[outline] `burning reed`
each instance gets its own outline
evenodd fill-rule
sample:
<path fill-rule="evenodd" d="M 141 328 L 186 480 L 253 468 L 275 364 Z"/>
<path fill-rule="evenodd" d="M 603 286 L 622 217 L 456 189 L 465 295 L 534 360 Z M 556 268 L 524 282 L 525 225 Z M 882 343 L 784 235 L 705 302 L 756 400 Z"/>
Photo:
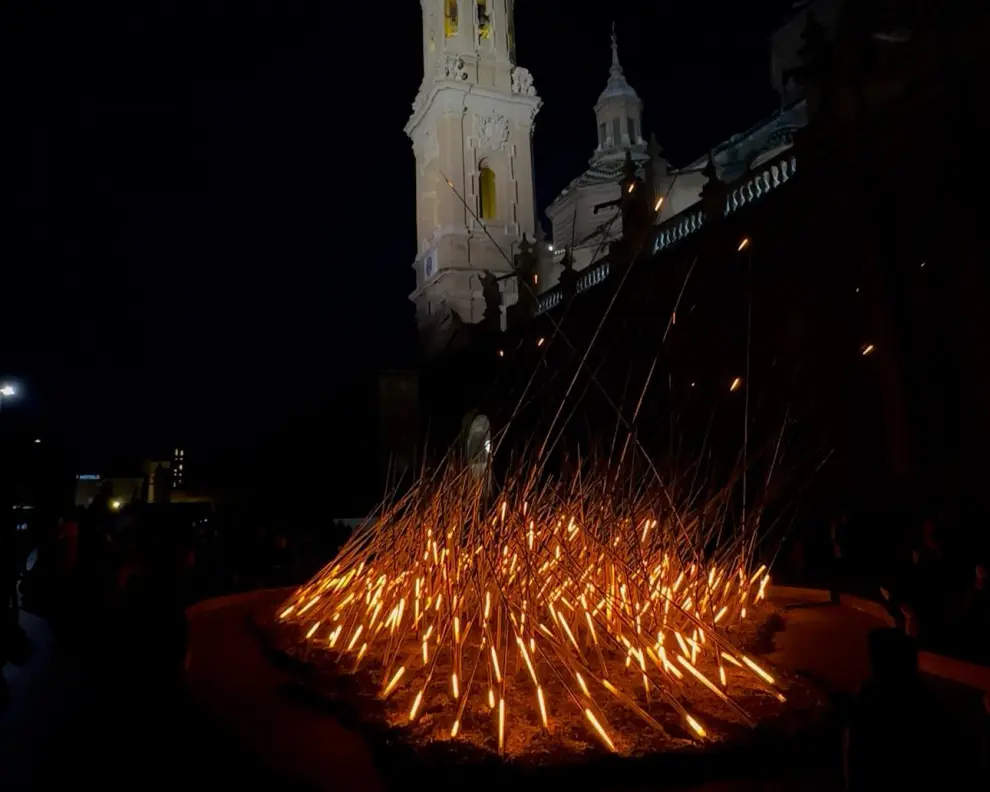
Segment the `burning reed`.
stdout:
<path fill-rule="evenodd" d="M 678 509 L 664 487 L 617 487 L 604 476 L 579 478 L 567 487 L 518 474 L 494 497 L 466 472 L 445 468 L 421 479 L 405 497 L 382 508 L 379 521 L 362 526 L 336 559 L 279 608 L 276 620 L 299 631 L 300 639 L 328 652 L 342 671 L 353 672 L 367 666 L 381 682 L 379 694 L 411 724 L 429 711 L 453 739 L 470 730 L 489 730 L 491 743 L 503 755 L 514 730 L 552 730 L 554 718 L 580 718 L 586 730 L 610 750 L 616 750 L 616 728 L 606 715 L 616 705 L 661 733 L 672 712 L 686 734 L 699 741 L 709 737 L 709 729 L 691 705 L 700 696 L 713 697 L 751 722 L 735 698 L 742 678 L 784 702 L 769 671 L 731 643 L 732 632 L 767 594 L 768 569 L 752 560 L 753 537 L 715 524 L 710 509 Z"/>

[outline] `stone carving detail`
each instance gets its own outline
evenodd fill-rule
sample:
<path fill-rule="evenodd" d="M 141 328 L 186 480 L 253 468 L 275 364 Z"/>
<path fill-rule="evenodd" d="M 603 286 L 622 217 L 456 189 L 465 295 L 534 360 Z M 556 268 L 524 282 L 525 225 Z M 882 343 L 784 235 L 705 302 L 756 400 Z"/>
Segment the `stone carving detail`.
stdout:
<path fill-rule="evenodd" d="M 494 151 L 504 149 L 509 139 L 509 127 L 507 119 L 500 114 L 494 112 L 486 116 L 475 115 L 473 121 L 473 131 L 477 141 L 477 148 Z"/>
<path fill-rule="evenodd" d="M 483 324 L 494 330 L 500 329 L 501 317 L 502 294 L 499 285 L 498 278 L 486 269 L 480 277 L 482 288 L 482 295 L 484 302 Z"/>
<path fill-rule="evenodd" d="M 536 91 L 531 73 L 527 69 L 517 66 L 512 69 L 511 76 L 511 86 L 512 92 L 528 96 L 536 96 Z"/>
<path fill-rule="evenodd" d="M 780 146 L 793 144 L 796 128 L 792 126 L 782 126 L 770 132 L 763 150 L 768 150 Z"/>
<path fill-rule="evenodd" d="M 414 115 L 418 113 L 424 104 L 425 98 L 425 92 L 422 85 L 416 95 L 412 104 L 412 111 Z"/>
<path fill-rule="evenodd" d="M 447 53 L 441 60 L 439 66 L 439 75 L 441 79 L 457 80 L 463 81 L 468 79 L 468 75 L 463 58 L 454 54 Z"/>

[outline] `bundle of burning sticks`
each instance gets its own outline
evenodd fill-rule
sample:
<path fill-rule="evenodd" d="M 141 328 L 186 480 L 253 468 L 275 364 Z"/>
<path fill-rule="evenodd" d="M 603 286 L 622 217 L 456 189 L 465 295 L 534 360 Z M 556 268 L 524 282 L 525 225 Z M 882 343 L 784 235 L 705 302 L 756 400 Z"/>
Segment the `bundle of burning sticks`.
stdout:
<path fill-rule="evenodd" d="M 714 525 L 703 509 L 691 513 L 675 508 L 668 495 L 642 487 L 636 491 L 587 478 L 564 488 L 516 475 L 493 496 L 489 487 L 448 470 L 426 477 L 354 535 L 336 559 L 280 606 L 275 618 L 313 648 L 323 648 L 344 672 L 367 671 L 380 681 L 379 695 L 413 724 L 427 712 L 454 738 L 471 730 L 488 730 L 493 744 L 503 754 L 512 728 L 522 720 L 551 731 L 556 714 L 578 716 L 607 749 L 616 751 L 615 732 L 605 713 L 616 704 L 662 733 L 673 712 L 686 735 L 703 742 L 709 735 L 701 718 L 689 708 L 698 695 L 715 697 L 746 721 L 750 719 L 733 697 L 740 679 L 784 702 L 771 673 L 731 642 L 733 632 L 767 593 L 769 570 L 752 559 L 754 542 L 745 533 Z"/>

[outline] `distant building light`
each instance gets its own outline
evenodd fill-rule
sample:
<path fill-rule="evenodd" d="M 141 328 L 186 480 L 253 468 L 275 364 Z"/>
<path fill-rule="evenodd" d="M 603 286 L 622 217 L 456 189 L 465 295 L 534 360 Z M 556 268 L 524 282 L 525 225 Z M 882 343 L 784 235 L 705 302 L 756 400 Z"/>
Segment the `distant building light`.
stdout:
<path fill-rule="evenodd" d="M 744 237 L 741 241 L 737 249 L 740 252 L 750 245 L 750 241 L 748 237 Z"/>
<path fill-rule="evenodd" d="M 35 444 L 39 444 L 42 442 L 40 438 L 36 438 L 34 441 Z"/>
<path fill-rule="evenodd" d="M 734 392 L 739 388 L 742 383 L 742 377 L 735 377 L 730 386 L 730 392 Z"/>
<path fill-rule="evenodd" d="M 537 346 L 540 347 L 544 344 L 545 340 L 543 337 L 540 337 L 537 342 Z"/>
<path fill-rule="evenodd" d="M 110 503 L 110 508 L 114 511 L 119 511 L 122 506 L 122 501 L 114 499 Z"/>
<path fill-rule="evenodd" d="M 867 344 L 862 348 L 861 353 L 863 356 L 867 356 L 875 351 L 875 344 Z"/>
<path fill-rule="evenodd" d="M 78 474 L 76 479 L 83 481 L 99 481 L 102 477 L 98 474 Z"/>
<path fill-rule="evenodd" d="M 500 349 L 497 352 L 497 353 L 499 357 L 504 357 L 504 350 Z"/>

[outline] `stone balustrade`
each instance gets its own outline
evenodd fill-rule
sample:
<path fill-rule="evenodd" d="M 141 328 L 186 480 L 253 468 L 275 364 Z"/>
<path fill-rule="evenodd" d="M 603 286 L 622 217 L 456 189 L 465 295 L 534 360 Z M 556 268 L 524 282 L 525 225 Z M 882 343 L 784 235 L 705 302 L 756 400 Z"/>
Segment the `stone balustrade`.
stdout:
<path fill-rule="evenodd" d="M 724 214 L 728 216 L 742 207 L 754 202 L 791 179 L 795 175 L 797 160 L 794 154 L 790 154 L 783 159 L 777 160 L 764 167 L 761 171 L 730 190 L 726 198 Z"/>
<path fill-rule="evenodd" d="M 577 291 L 581 292 L 602 282 L 608 276 L 610 267 L 607 258 L 596 262 L 581 272 L 577 282 Z"/>
<path fill-rule="evenodd" d="M 723 214 L 727 217 L 740 209 L 757 201 L 769 193 L 790 181 L 796 173 L 797 159 L 793 152 L 787 151 L 779 158 L 765 165 L 755 173 L 747 173 L 745 178 L 728 187 Z M 658 226 L 654 236 L 651 250 L 653 256 L 699 230 L 705 225 L 705 216 L 700 200 L 686 210 L 681 212 Z M 580 273 L 577 283 L 577 293 L 582 292 L 603 282 L 609 275 L 609 263 L 607 259 L 597 262 Z M 543 313 L 562 303 L 563 295 L 558 284 L 538 297 L 538 313 Z"/>
<path fill-rule="evenodd" d="M 537 296 L 538 298 L 538 304 L 537 313 L 543 313 L 553 308 L 562 302 L 563 295 L 558 285 Z"/>
<path fill-rule="evenodd" d="M 654 255 L 674 243 L 700 229 L 704 223 L 704 213 L 700 210 L 681 212 L 659 227 L 655 237 L 652 250 Z"/>

